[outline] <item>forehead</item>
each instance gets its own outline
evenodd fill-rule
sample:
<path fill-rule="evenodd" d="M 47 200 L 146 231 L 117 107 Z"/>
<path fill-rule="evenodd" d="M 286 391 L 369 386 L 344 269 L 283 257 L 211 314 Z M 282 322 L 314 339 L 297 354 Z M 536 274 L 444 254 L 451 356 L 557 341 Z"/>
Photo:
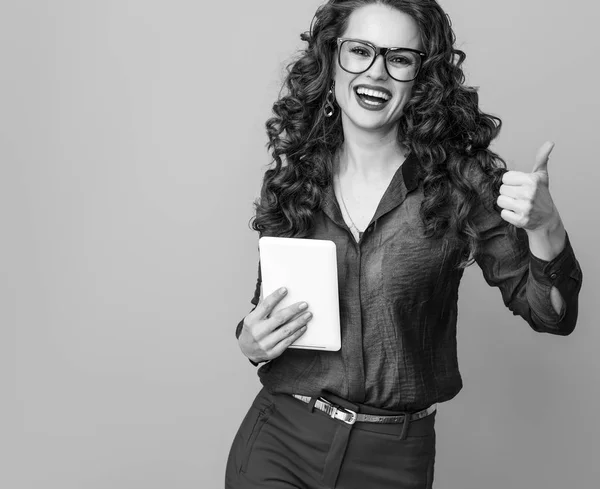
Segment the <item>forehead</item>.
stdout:
<path fill-rule="evenodd" d="M 342 37 L 362 39 L 382 47 L 407 47 L 417 49 L 421 49 L 420 35 L 418 27 L 414 19 L 407 14 L 389 6 L 377 4 L 370 4 L 357 9 L 350 15 L 348 25 Z"/>

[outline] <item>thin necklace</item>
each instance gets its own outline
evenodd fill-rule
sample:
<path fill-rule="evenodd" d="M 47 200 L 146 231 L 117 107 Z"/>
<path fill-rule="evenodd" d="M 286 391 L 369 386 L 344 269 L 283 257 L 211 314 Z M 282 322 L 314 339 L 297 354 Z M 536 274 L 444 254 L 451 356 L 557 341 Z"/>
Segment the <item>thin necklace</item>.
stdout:
<path fill-rule="evenodd" d="M 337 178 L 338 176 L 338 183 L 340 191 L 340 195 L 342 202 L 343 205 L 350 220 L 352 225 L 356 231 L 359 235 L 359 240 L 362 236 L 363 232 L 358 229 L 351 217 L 346 206 L 343 196 L 342 191 L 342 187 L 340 178 L 338 173 Z"/>

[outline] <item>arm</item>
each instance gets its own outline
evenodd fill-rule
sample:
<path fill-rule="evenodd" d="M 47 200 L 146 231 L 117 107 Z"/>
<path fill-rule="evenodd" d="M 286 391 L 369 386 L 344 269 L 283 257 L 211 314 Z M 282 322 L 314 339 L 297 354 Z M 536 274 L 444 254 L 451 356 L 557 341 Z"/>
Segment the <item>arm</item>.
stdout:
<path fill-rule="evenodd" d="M 311 319 L 310 310 L 307 315 L 300 301 L 279 310 L 273 315 L 274 309 L 286 295 L 287 291 L 281 288 L 264 297 L 260 297 L 262 281 L 260 263 L 259 259 L 258 278 L 254 297 L 251 302 L 256 306 L 240 322 L 236 329 L 236 335 L 240 349 L 253 365 L 257 366 L 261 363 L 267 363 L 278 357 L 292 344 L 306 332 L 307 324 Z M 251 359 L 256 357 L 257 361 Z"/>
<path fill-rule="evenodd" d="M 255 309 L 259 302 L 260 297 L 262 280 L 261 274 L 260 259 L 258 265 L 258 276 L 254 296 L 251 301 L 254 306 L 250 312 L 251 312 Z M 236 328 L 236 338 L 239 338 L 243 327 L 243 322 L 245 318 L 243 318 L 238 324 Z M 258 366 L 260 364 L 249 360 L 254 366 Z"/>
<path fill-rule="evenodd" d="M 578 312 L 578 297 L 582 282 L 582 272 L 570 242 L 568 233 L 564 230 L 564 246 L 560 250 L 560 226 L 557 233 L 551 233 L 545 237 L 537 233 L 529 233 L 520 227 L 516 229 L 517 242 L 510 239 L 508 227 L 512 225 L 500 217 L 500 208 L 489 203 L 478 208 L 474 222 L 481 234 L 480 250 L 475 259 L 482 271 L 487 284 L 500 288 L 504 303 L 514 314 L 522 316 L 535 331 L 567 336 L 572 332 L 576 324 Z M 553 305 L 553 295 L 558 306 L 562 307 L 559 314 Z"/>
<path fill-rule="evenodd" d="M 260 296 L 262 280 L 261 274 L 260 259 L 258 265 L 258 276 L 254 296 L 250 301 L 254 306 L 250 312 L 254 310 L 258 304 Z M 236 338 L 239 338 L 242 330 L 244 318 L 238 323 L 236 330 Z"/>
<path fill-rule="evenodd" d="M 566 231 L 561 220 L 557 213 L 557 222 L 545 230 L 528 232 L 529 246 L 531 254 L 536 258 L 548 262 L 553 260 L 564 249 L 566 241 Z M 551 301 L 555 311 L 560 315 L 566 306 L 559 290 L 553 284 L 550 294 Z"/>

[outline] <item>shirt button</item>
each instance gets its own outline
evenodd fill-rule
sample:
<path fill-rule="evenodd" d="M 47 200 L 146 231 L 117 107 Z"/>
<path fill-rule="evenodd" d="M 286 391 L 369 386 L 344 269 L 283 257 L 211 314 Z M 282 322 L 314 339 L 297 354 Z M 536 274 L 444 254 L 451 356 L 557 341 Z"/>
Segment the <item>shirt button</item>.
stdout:
<path fill-rule="evenodd" d="M 557 275 L 556 273 L 552 273 L 550 276 L 551 279 L 556 279 Z"/>

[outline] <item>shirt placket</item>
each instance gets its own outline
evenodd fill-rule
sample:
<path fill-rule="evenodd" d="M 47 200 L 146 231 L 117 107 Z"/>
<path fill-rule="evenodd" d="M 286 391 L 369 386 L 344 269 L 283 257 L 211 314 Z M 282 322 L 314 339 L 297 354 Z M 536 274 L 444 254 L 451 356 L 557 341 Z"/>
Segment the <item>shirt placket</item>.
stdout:
<path fill-rule="evenodd" d="M 362 265 L 363 248 L 373 242 L 369 237 L 372 230 L 376 229 L 377 220 L 401 204 L 405 199 L 408 192 L 417 187 L 419 174 L 419 164 L 411 153 L 392 179 L 379 204 L 374 215 L 361 238 L 356 242 L 349 227 L 344 220 L 341 210 L 331 186 L 327 190 L 323 207 L 324 214 L 336 225 L 345 231 L 347 249 L 352 250 L 352 256 L 348 264 L 349 268 L 346 289 L 339 292 L 346 294 L 344 298 L 349 317 L 359 318 L 355 321 L 350 321 L 346 326 L 353 328 L 348 333 L 341 352 L 344 363 L 347 369 L 348 393 L 347 399 L 357 402 L 364 402 L 366 397 L 365 380 L 365 361 L 363 347 L 363 322 L 361 293 Z"/>

